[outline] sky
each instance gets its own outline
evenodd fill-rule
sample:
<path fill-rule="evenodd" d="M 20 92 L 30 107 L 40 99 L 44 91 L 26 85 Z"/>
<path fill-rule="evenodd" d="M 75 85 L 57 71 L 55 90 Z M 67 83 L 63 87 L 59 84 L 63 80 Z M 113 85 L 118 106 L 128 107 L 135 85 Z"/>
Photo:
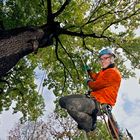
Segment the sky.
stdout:
<path fill-rule="evenodd" d="M 113 113 L 117 121 L 118 122 L 121 129 L 125 130 L 126 127 L 133 136 L 134 138 L 134 140 L 139 140 L 140 136 L 140 131 L 139 133 L 140 127 L 140 108 L 139 110 L 140 102 L 140 85 L 139 81 L 140 75 L 140 70 L 136 72 L 137 74 L 137 78 L 131 78 L 127 80 L 122 80 L 121 86 L 120 88 L 118 97 L 117 102 L 114 108 L 113 109 Z"/>

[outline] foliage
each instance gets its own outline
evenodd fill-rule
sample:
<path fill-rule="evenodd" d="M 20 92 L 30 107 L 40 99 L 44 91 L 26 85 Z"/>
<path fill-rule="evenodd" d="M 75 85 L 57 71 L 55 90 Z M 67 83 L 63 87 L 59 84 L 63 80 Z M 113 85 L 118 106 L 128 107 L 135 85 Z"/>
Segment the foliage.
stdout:
<path fill-rule="evenodd" d="M 87 63 L 94 71 L 98 71 L 101 68 L 98 64 L 98 51 L 104 47 L 111 47 L 118 55 L 116 62 L 121 71 L 124 78 L 129 78 L 130 76 L 134 76 L 134 68 L 140 68 L 140 51 L 139 47 L 140 41 L 139 37 L 136 37 L 134 31 L 138 28 L 140 24 L 139 20 L 140 16 L 140 5 L 137 0 L 124 1 L 120 0 L 102 0 L 98 1 L 86 0 L 58 0 L 60 1 L 52 0 L 45 1 L 35 0 L 26 1 L 22 0 L 7 0 L 0 3 L 0 17 L 5 29 L 9 29 L 17 27 L 33 25 L 36 26 L 40 26 L 51 21 L 48 6 L 48 2 L 51 2 L 52 13 L 57 12 L 66 1 L 67 5 L 61 13 L 56 16 L 54 20 L 60 23 L 60 27 L 66 30 L 55 39 L 52 46 L 43 49 L 39 49 L 37 54 L 28 56 L 19 62 L 15 68 L 2 80 L 10 83 L 0 82 L 0 89 L 4 89 L 0 97 L 1 103 L 0 110 L 1 112 L 4 108 L 8 110 L 13 101 L 16 102 L 15 112 L 20 111 L 25 115 L 24 118 L 31 115 L 31 118 L 35 118 L 42 113 L 43 106 L 44 106 L 42 98 L 35 90 L 36 86 L 34 82 L 35 77 L 34 72 L 35 68 L 38 67 L 47 73 L 46 77 L 44 80 L 43 86 L 47 86 L 49 90 L 52 89 L 57 98 L 63 95 L 80 93 L 81 94 L 85 93 L 87 89 L 83 83 L 86 75 L 82 70 L 83 62 Z M 131 64 L 131 68 L 129 70 L 125 64 L 125 62 L 129 60 Z M 122 31 L 118 30 L 122 28 Z"/>
<path fill-rule="evenodd" d="M 13 113 L 20 111 L 23 115 L 21 119 L 22 120 L 26 120 L 28 116 L 31 120 L 36 120 L 38 117 L 39 116 L 43 114 L 44 102 L 43 97 L 37 93 L 36 88 L 37 87 L 34 83 L 34 73 L 33 75 L 34 66 L 29 64 L 27 61 L 27 59 L 22 59 L 16 66 L 13 70 L 12 74 L 8 75 L 4 80 L 9 82 L 7 83 L 3 82 L 0 86 L 1 88 L 5 89 L 1 95 L 0 98 L 1 107 L 3 107 L 0 111 L 4 110 L 8 110 L 12 103 L 16 105 L 13 106 L 14 111 Z"/>

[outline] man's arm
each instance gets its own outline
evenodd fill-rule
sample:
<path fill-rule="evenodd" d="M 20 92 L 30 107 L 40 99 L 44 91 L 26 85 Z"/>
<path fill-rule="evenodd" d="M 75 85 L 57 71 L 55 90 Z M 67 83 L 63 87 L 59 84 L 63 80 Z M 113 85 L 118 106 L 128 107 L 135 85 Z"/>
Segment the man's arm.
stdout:
<path fill-rule="evenodd" d="M 109 70 L 105 70 L 107 71 L 100 77 L 95 80 L 97 81 L 88 81 L 88 83 L 87 83 L 90 88 L 94 91 L 104 88 L 111 86 L 113 86 L 115 83 L 120 82 L 120 77 L 119 76 L 114 70 L 110 69 Z"/>

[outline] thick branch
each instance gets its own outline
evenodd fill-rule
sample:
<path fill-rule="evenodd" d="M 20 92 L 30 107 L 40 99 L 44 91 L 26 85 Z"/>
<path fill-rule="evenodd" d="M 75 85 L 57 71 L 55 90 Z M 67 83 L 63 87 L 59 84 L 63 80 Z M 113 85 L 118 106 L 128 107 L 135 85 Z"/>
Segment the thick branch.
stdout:
<path fill-rule="evenodd" d="M 59 35 L 60 29 L 60 23 L 56 22 L 51 23 L 53 24 L 46 24 L 40 27 L 25 27 L 17 28 L 10 30 L 4 31 L 6 30 L 1 31 L 0 38 L 0 77 L 5 75 L 10 69 L 14 67 L 19 60 L 23 57 L 33 52 L 36 52 L 38 48 L 41 48 L 49 46 L 53 44 L 53 39 L 54 37 Z"/>
<path fill-rule="evenodd" d="M 82 37 L 86 38 L 87 37 L 100 38 L 109 38 L 109 37 L 102 35 L 98 35 L 94 33 L 88 34 L 86 34 L 82 32 L 74 32 L 63 29 L 61 29 L 61 33 L 64 34 L 74 36 Z"/>
<path fill-rule="evenodd" d="M 47 7 L 48 11 L 47 16 L 47 20 L 48 22 L 52 20 L 52 11 L 51 0 L 47 0 Z"/>

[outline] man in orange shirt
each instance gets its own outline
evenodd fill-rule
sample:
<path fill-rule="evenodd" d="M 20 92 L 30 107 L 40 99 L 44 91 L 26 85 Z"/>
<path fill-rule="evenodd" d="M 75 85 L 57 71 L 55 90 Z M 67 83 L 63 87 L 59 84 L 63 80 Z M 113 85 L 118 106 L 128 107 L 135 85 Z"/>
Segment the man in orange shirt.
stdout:
<path fill-rule="evenodd" d="M 91 72 L 90 68 L 87 66 L 83 67 L 88 71 L 88 73 L 91 79 L 89 79 L 87 80 L 87 84 L 92 91 L 89 94 L 90 98 L 88 98 L 84 95 L 71 95 L 60 98 L 59 102 L 61 107 L 67 109 L 68 112 L 78 124 L 78 127 L 88 132 L 95 129 L 96 127 L 96 122 L 97 114 L 99 109 L 97 104 L 107 104 L 111 106 L 114 106 L 116 102 L 118 92 L 120 85 L 121 79 L 121 75 L 118 69 L 116 68 L 114 63 L 115 55 L 110 49 L 104 49 L 100 51 L 99 56 L 99 60 L 102 68 L 100 72 L 99 73 L 95 73 Z"/>

